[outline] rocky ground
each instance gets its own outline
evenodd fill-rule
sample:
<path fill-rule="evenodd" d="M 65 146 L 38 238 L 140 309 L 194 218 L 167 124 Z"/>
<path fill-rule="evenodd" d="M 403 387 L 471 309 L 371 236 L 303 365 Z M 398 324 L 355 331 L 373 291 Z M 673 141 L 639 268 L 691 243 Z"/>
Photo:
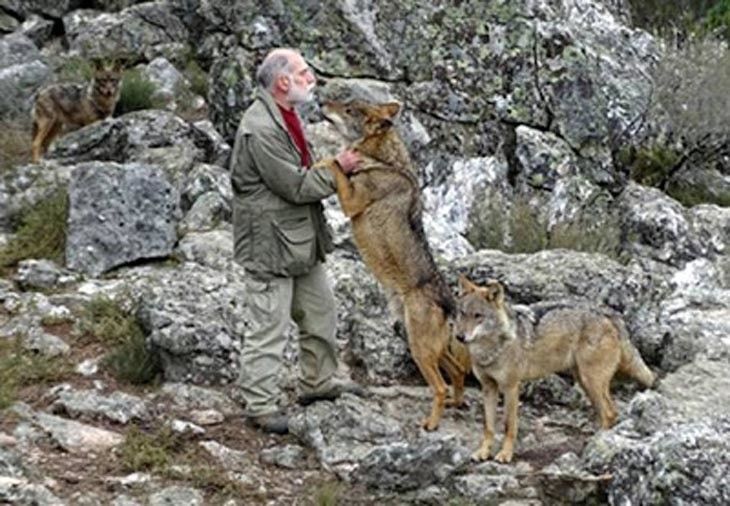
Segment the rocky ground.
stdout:
<path fill-rule="evenodd" d="M 35 234 L 23 245 L 32 248 L 63 238 L 60 255 L 30 255 L 3 268 L 0 280 L 0 502 L 31 505 L 236 504 L 496 504 L 514 506 L 568 504 L 655 505 L 730 505 L 730 386 L 726 375 L 730 354 L 730 208 L 722 206 L 730 181 L 730 165 L 721 154 L 683 164 L 674 175 L 694 193 L 715 196 L 689 207 L 658 188 L 639 184 L 618 161 L 616 143 L 630 137 L 652 94 L 651 68 L 662 58 L 662 45 L 648 33 L 632 27 L 625 3 L 619 0 L 483 1 L 433 3 L 326 0 L 322 2 L 72 0 L 61 2 L 0 0 L 0 113 L 11 122 L 0 131 L 0 247 L 15 247 L 29 228 L 20 225 L 35 215 Z M 384 295 L 358 256 L 347 221 L 333 198 L 324 203 L 337 248 L 326 262 L 336 291 L 341 371 L 368 387 L 368 398 L 347 397 L 302 408 L 294 404 L 297 355 L 293 326 L 281 380 L 285 404 L 291 406 L 290 436 L 266 437 L 245 426 L 235 385 L 240 348 L 247 331 L 246 273 L 231 261 L 232 239 L 228 160 L 236 124 L 251 98 L 253 72 L 266 51 L 273 46 L 298 46 L 319 75 L 318 102 L 303 110 L 310 138 L 322 155 L 336 151 L 342 141 L 317 107 L 327 99 L 398 100 L 404 105 L 397 125 L 409 147 L 423 183 L 424 226 L 439 267 L 454 289 L 460 273 L 479 283 L 496 278 L 505 285 L 509 302 L 526 306 L 560 300 L 607 307 L 623 316 L 633 342 L 661 380 L 653 391 L 641 391 L 632 383 L 614 382 L 620 421 L 612 430 L 597 431 L 592 409 L 569 375 L 557 375 L 523 386 L 515 461 L 509 465 L 469 460 L 480 439 L 482 415 L 478 386 L 471 378 L 465 409 L 448 409 L 438 431 L 429 434 L 418 428 L 431 399 L 409 355 L 402 327 L 390 317 Z M 30 164 L 22 150 L 32 98 L 41 86 L 64 77 L 80 59 L 123 54 L 132 68 L 156 83 L 160 106 L 116 115 L 61 137 L 39 164 Z"/>

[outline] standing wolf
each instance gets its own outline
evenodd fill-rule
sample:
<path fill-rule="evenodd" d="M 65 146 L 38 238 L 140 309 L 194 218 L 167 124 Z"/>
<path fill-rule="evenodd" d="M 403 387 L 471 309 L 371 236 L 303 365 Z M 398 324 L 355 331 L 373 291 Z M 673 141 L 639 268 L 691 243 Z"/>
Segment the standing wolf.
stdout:
<path fill-rule="evenodd" d="M 363 160 L 363 168 L 348 177 L 334 160 L 326 160 L 314 166 L 330 168 L 335 177 L 339 202 L 345 214 L 350 218 L 355 242 L 366 264 L 388 293 L 397 314 L 402 311 L 412 357 L 432 390 L 434 397 L 430 415 L 423 422 L 424 429 L 436 430 L 446 404 L 460 405 L 463 401 L 464 377 L 471 367 L 465 347 L 451 338 L 450 320 L 455 314 L 455 301 L 449 288 L 436 266 L 424 234 L 419 185 L 406 147 L 392 124 L 399 109 L 399 103 L 372 105 L 351 103 L 346 104 L 328 104 L 324 109 L 325 116 L 334 123 Z M 439 369 L 439 364 L 445 369 L 453 384 L 453 398 L 446 400 L 447 387 Z"/>
<path fill-rule="evenodd" d="M 485 418 L 483 442 L 472 458 L 476 460 L 488 460 L 495 433 L 495 422 L 498 391 L 504 394 L 506 418 L 506 435 L 500 452 L 495 457 L 495 461 L 511 462 L 517 432 L 519 387 L 522 381 L 544 377 L 551 373 L 572 369 L 598 413 L 601 427 L 609 428 L 616 422 L 617 410 L 610 393 L 610 383 L 616 372 L 622 372 L 636 379 L 648 388 L 655 382 L 655 375 L 650 371 L 629 339 L 624 324 L 617 315 L 608 315 L 595 308 L 562 307 L 549 310 L 534 323 L 527 318 L 519 318 L 506 302 L 502 285 L 496 281 L 489 281 L 485 287 L 478 287 L 462 276 L 460 280 L 460 316 L 457 326 L 457 337 L 467 343 L 473 364 L 473 369 L 482 386 Z"/>
<path fill-rule="evenodd" d="M 119 98 L 122 75 L 122 63 L 118 61 L 106 64 L 99 60 L 93 60 L 94 72 L 92 80 L 87 86 L 75 83 L 63 83 L 50 85 L 40 91 L 35 101 L 32 114 L 32 149 L 31 154 L 33 163 L 37 163 L 55 138 L 65 130 L 71 131 L 108 117 L 112 114 Z"/>

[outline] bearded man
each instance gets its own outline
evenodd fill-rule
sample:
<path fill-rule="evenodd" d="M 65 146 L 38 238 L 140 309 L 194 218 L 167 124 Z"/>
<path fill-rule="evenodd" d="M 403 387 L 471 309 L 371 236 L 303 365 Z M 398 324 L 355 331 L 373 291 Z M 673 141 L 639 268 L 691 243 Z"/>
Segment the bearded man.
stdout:
<path fill-rule="evenodd" d="M 280 48 L 271 51 L 258 68 L 256 77 L 259 87 L 255 100 L 244 113 L 237 131 L 230 167 L 233 192 L 234 259 L 247 270 L 247 302 L 252 318 L 251 327 L 244 338 L 238 384 L 246 405 L 246 416 L 249 423 L 264 432 L 283 434 L 288 432 L 288 414 L 280 405 L 279 379 L 289 323 L 293 318 L 299 329 L 299 403 L 305 405 L 322 399 L 333 400 L 343 392 L 364 393 L 355 383 L 334 381 L 338 358 L 335 336 L 336 326 L 336 309 L 332 285 L 324 268 L 325 255 L 333 250 L 331 232 L 325 220 L 321 201 L 336 192 L 335 182 L 329 170 L 310 170 L 312 155 L 296 106 L 312 100 L 317 79 L 301 54 L 294 49 Z M 345 150 L 335 158 L 345 174 L 356 170 L 361 161 L 353 151 Z"/>

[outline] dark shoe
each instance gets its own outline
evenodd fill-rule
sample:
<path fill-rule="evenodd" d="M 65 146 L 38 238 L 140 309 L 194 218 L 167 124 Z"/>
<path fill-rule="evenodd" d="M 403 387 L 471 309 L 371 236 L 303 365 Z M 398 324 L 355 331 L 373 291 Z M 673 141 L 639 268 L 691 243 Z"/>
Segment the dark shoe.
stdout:
<path fill-rule="evenodd" d="M 298 403 L 303 406 L 306 406 L 315 402 L 322 401 L 333 401 L 340 397 L 343 393 L 347 393 L 362 397 L 367 397 L 369 394 L 363 387 L 353 382 L 348 382 L 344 383 L 336 383 L 327 390 L 319 392 L 306 393 L 299 396 Z"/>
<path fill-rule="evenodd" d="M 279 434 L 281 435 L 288 434 L 289 430 L 288 426 L 289 416 L 281 412 L 275 412 L 275 413 L 253 417 L 247 417 L 247 422 L 252 426 L 266 433 Z"/>

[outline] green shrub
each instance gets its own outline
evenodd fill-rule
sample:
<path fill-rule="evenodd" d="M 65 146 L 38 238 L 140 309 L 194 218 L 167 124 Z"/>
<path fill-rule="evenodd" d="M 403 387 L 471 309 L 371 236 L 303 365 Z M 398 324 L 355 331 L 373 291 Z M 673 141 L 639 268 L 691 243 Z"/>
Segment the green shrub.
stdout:
<path fill-rule="evenodd" d="M 678 33 L 687 34 L 698 30 L 701 20 L 717 4 L 722 3 L 715 0 L 676 0 L 672 1 L 662 0 L 629 0 L 629 4 L 632 20 L 635 25 L 655 33 L 666 36 Z"/>
<path fill-rule="evenodd" d="M 27 120 L 15 119 L 5 119 L 0 122 L 0 175 L 8 171 L 17 166 L 30 161 L 31 143 L 31 132 Z"/>
<path fill-rule="evenodd" d="M 89 82 L 93 78 L 94 72 L 94 67 L 91 61 L 87 58 L 75 56 L 64 60 L 60 66 L 56 71 L 59 81 L 66 82 L 79 82 L 77 83 Z"/>
<path fill-rule="evenodd" d="M 186 65 L 183 73 L 190 84 L 190 91 L 206 99 L 208 94 L 208 77 L 204 70 L 200 66 L 196 60 L 191 58 Z"/>
<path fill-rule="evenodd" d="M 66 239 L 66 223 L 68 211 L 68 200 L 66 188 L 59 188 L 53 194 L 37 203 L 21 214 L 21 223 L 14 237 L 0 252 L 0 266 L 5 267 L 11 266 L 24 259 L 37 259 L 44 258 L 63 263 Z"/>
<path fill-rule="evenodd" d="M 341 503 L 341 498 L 343 490 L 343 486 L 340 482 L 334 481 L 330 481 L 319 484 L 312 492 L 314 505 L 319 506 L 336 506 Z"/>
<path fill-rule="evenodd" d="M 0 339 L 0 410 L 8 407 L 16 400 L 18 389 L 35 384 L 47 384 L 62 381 L 71 374 L 72 368 L 68 360 L 62 357 L 48 357 L 24 349 L 19 337 L 14 339 Z"/>
<path fill-rule="evenodd" d="M 708 10 L 704 20 L 704 26 L 706 30 L 713 33 L 717 33 L 725 38 L 725 39 L 730 40 L 730 0 L 721 0 Z"/>
<path fill-rule="evenodd" d="M 134 111 L 148 109 L 159 108 L 164 105 L 162 101 L 155 96 L 157 89 L 156 84 L 147 78 L 140 69 L 134 68 L 124 72 L 120 95 L 114 114 L 116 116 L 122 115 Z"/>
<path fill-rule="evenodd" d="M 163 470 L 174 462 L 174 455 L 181 445 L 181 439 L 170 428 L 166 426 L 149 433 L 142 431 L 138 426 L 134 425 L 127 431 L 124 442 L 117 448 L 123 470 L 127 472 L 156 471 Z"/>
<path fill-rule="evenodd" d="M 680 161 L 680 156 L 678 152 L 660 143 L 655 143 L 650 145 L 624 151 L 621 161 L 627 169 L 632 180 L 647 186 L 661 186 L 671 174 L 672 171 Z"/>
<path fill-rule="evenodd" d="M 84 309 L 84 313 L 78 325 L 78 329 L 81 339 L 89 339 L 98 341 L 111 346 L 111 350 L 102 362 L 118 380 L 132 384 L 146 384 L 154 382 L 159 377 L 162 370 L 159 354 L 147 344 L 145 335 L 137 319 L 131 314 L 125 311 L 116 303 L 104 297 L 98 297 L 90 302 Z"/>

